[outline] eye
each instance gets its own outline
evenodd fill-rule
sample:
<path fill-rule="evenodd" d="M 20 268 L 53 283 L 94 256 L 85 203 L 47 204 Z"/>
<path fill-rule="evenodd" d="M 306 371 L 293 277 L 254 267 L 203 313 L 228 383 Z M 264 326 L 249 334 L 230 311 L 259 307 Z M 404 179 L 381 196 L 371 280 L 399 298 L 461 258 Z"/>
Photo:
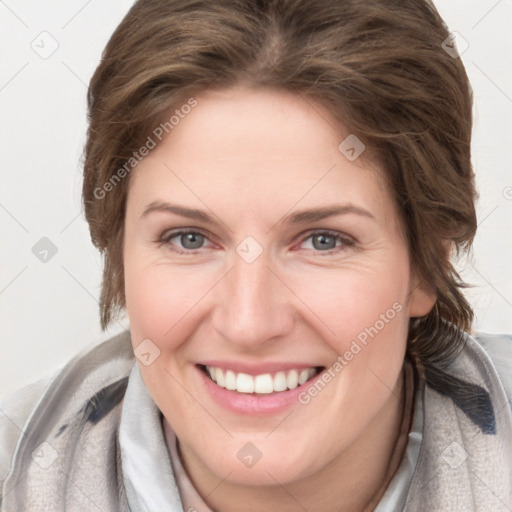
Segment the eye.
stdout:
<path fill-rule="evenodd" d="M 197 231 L 187 230 L 181 230 L 176 232 L 168 232 L 164 233 L 159 241 L 160 245 L 168 245 L 173 250 L 181 254 L 188 252 L 193 253 L 195 250 L 203 248 L 203 244 L 208 240 L 207 236 Z"/>
<path fill-rule="evenodd" d="M 311 233 L 306 237 L 302 239 L 301 245 L 310 245 L 305 249 L 312 249 L 318 252 L 323 252 L 329 254 L 335 252 L 343 251 L 346 248 L 354 246 L 354 240 L 340 233 L 328 231 L 318 231 Z"/>
<path fill-rule="evenodd" d="M 326 255 L 343 251 L 355 245 L 354 239 L 337 232 L 327 231 L 316 231 L 303 238 L 299 245 L 303 245 L 305 249 L 325 253 Z M 208 237 L 204 234 L 196 230 L 181 230 L 172 232 L 167 231 L 162 235 L 158 241 L 158 245 L 165 245 L 175 252 L 182 254 L 188 253 L 193 254 L 200 249 L 207 248 L 212 245 L 203 245 L 208 241 Z"/>

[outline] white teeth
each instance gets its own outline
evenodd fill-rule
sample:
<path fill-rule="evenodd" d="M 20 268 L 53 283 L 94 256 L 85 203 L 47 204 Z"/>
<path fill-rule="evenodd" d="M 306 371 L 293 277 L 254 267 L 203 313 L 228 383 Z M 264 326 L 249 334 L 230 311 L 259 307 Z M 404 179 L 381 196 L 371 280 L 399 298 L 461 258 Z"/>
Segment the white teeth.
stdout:
<path fill-rule="evenodd" d="M 283 391 L 287 389 L 287 383 L 286 374 L 282 371 L 280 371 L 275 374 L 273 382 L 273 386 L 275 391 Z"/>
<path fill-rule="evenodd" d="M 255 380 L 254 391 L 257 393 L 264 394 L 268 394 L 274 392 L 273 385 L 273 380 L 270 374 L 262 374 L 264 375 L 259 375 L 255 377 L 254 382 Z"/>
<path fill-rule="evenodd" d="M 221 387 L 225 387 L 224 376 L 223 372 L 220 368 L 216 368 L 215 371 L 215 376 L 217 384 Z"/>
<path fill-rule="evenodd" d="M 292 370 L 288 373 L 287 380 L 287 385 L 289 389 L 295 389 L 298 385 L 298 374 L 297 370 Z"/>
<path fill-rule="evenodd" d="M 254 393 L 254 378 L 248 374 L 238 373 L 236 379 L 236 391 L 243 393 Z"/>
<path fill-rule="evenodd" d="M 309 371 L 310 370 L 306 369 L 300 372 L 298 379 L 298 384 L 301 385 L 305 383 L 309 378 Z"/>
<path fill-rule="evenodd" d="M 236 376 L 234 372 L 230 370 L 229 369 L 226 373 L 225 378 L 225 388 L 229 390 L 235 390 L 236 388 Z"/>
<path fill-rule="evenodd" d="M 222 368 L 206 366 L 206 369 L 211 378 L 220 387 L 230 390 L 235 390 L 241 393 L 248 393 L 267 394 L 284 391 L 288 389 L 294 389 L 298 386 L 304 384 L 318 372 L 313 368 L 300 370 L 293 369 L 287 372 L 281 371 L 276 372 L 274 376 L 269 373 L 254 376 L 243 373 L 236 373 L 231 370 L 223 371 Z"/>

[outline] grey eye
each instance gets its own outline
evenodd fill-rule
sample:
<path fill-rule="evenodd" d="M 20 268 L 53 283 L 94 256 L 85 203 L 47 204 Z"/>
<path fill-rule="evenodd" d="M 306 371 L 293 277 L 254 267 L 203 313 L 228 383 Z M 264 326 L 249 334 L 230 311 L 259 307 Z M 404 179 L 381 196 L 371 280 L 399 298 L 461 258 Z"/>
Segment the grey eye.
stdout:
<path fill-rule="evenodd" d="M 325 234 L 318 234 L 312 236 L 312 243 L 314 248 L 318 250 L 330 250 L 336 248 L 337 237 L 331 235 Z"/>
<path fill-rule="evenodd" d="M 194 250 L 192 249 L 197 249 L 201 247 L 204 242 L 204 238 L 205 238 L 202 234 L 198 233 L 185 233 L 180 235 L 180 242 L 184 248 Z"/>

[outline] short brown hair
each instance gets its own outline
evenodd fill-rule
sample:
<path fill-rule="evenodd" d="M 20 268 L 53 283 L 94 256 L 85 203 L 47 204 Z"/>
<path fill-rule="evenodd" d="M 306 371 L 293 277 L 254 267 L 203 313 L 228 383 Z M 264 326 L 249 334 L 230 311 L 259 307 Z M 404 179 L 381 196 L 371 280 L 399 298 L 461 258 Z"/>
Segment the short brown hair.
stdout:
<path fill-rule="evenodd" d="M 125 304 L 122 250 L 125 209 L 130 172 L 119 173 L 166 113 L 195 93 L 212 88 L 226 88 L 242 82 L 255 87 L 272 87 L 298 94 L 328 106 L 331 113 L 379 155 L 397 205 L 408 242 L 413 271 L 438 295 L 435 306 L 426 317 L 410 319 L 408 349 L 423 364 L 447 362 L 462 345 L 462 331 L 470 329 L 474 313 L 460 290 L 464 285 L 450 261 L 448 246 L 452 244 L 457 251 L 470 248 L 476 229 L 474 178 L 470 160 L 470 144 L 472 121 L 472 93 L 462 62 L 442 49 L 442 44 L 451 35 L 432 3 L 426 0 L 392 1 L 388 0 L 140 0 L 135 3 L 111 37 L 91 81 L 88 95 L 89 127 L 85 151 L 83 201 L 93 243 L 105 255 L 101 302 L 101 324 L 104 329 Z"/>

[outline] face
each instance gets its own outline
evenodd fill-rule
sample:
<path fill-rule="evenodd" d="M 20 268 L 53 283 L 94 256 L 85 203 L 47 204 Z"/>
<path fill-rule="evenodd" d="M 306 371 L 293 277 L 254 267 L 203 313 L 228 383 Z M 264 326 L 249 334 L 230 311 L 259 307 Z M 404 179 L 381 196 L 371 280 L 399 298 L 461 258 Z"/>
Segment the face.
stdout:
<path fill-rule="evenodd" d="M 392 393 L 397 389 L 404 357 L 409 317 L 427 314 L 433 299 L 415 285 L 396 207 L 382 178 L 383 170 L 364 153 L 353 161 L 338 146 L 350 134 L 317 103 L 283 91 L 236 88 L 197 95 L 197 105 L 173 127 L 168 136 L 138 165 L 131 178 L 125 221 L 124 259 L 126 302 L 134 348 L 144 341 L 152 356 L 138 362 L 146 387 L 180 441 L 181 452 L 188 466 L 231 482 L 255 485 L 269 484 L 269 473 L 282 484 L 306 478 L 341 459 L 349 450 L 370 440 L 370 433 L 397 403 Z"/>

